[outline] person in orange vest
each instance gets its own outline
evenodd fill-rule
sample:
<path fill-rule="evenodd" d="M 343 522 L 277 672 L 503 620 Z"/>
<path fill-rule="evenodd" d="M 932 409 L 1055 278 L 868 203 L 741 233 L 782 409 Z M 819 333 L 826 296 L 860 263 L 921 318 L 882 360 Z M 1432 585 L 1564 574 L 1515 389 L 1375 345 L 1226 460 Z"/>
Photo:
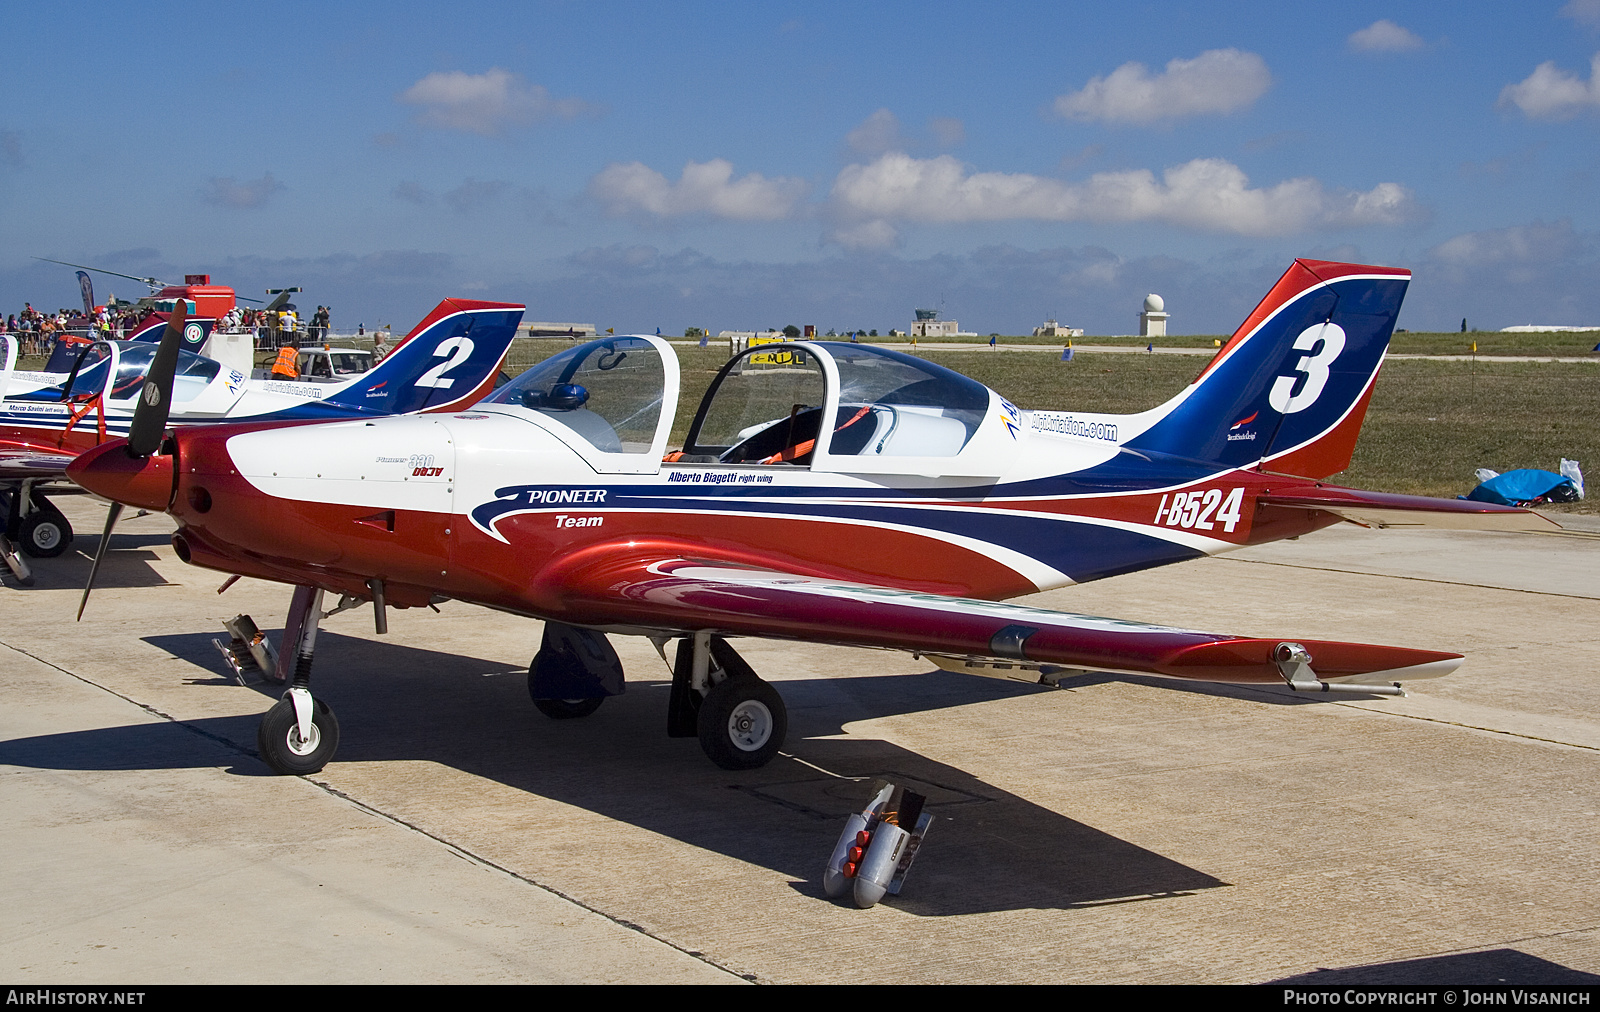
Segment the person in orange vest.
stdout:
<path fill-rule="evenodd" d="M 299 350 L 292 346 L 287 346 L 279 350 L 278 355 L 270 371 L 271 377 L 294 380 L 299 378 L 299 372 L 296 361 Z"/>

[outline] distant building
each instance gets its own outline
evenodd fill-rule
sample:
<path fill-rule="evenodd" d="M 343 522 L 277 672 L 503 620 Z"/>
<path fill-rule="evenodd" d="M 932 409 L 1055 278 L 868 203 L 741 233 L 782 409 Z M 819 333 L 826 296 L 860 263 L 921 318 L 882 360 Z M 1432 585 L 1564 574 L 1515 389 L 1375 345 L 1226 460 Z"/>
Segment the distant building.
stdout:
<path fill-rule="evenodd" d="M 1167 321 L 1170 314 L 1164 311 L 1164 301 L 1158 294 L 1148 294 L 1143 303 L 1143 311 L 1139 314 L 1140 326 L 1139 336 L 1148 337 L 1166 336 Z"/>
<path fill-rule="evenodd" d="M 1600 331 L 1600 326 L 1533 325 L 1529 324 L 1502 328 L 1500 332 L 1505 333 L 1537 333 L 1560 332 L 1589 332 Z"/>
<path fill-rule="evenodd" d="M 1046 321 L 1044 325 L 1033 329 L 1033 337 L 1074 338 L 1084 336 L 1083 328 L 1073 328 L 1051 319 Z"/>
<path fill-rule="evenodd" d="M 977 337 L 976 332 L 964 332 L 960 330 L 958 322 L 953 320 L 938 320 L 938 310 L 915 309 L 916 321 L 912 324 L 911 337 Z"/>
<path fill-rule="evenodd" d="M 585 340 L 593 339 L 596 335 L 596 325 L 585 323 L 549 322 L 530 322 L 525 325 L 525 333 L 531 337 L 569 337 Z"/>
<path fill-rule="evenodd" d="M 785 340 L 784 332 L 775 330 L 759 331 L 739 331 L 725 330 L 718 333 L 718 339 L 728 339 L 747 342 L 753 339 L 761 338 L 767 340 Z"/>

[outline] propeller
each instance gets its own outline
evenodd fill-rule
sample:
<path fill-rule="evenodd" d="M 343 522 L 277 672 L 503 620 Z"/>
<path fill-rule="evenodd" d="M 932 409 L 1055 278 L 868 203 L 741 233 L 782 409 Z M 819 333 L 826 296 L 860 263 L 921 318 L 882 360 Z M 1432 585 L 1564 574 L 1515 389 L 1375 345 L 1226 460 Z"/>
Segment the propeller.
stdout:
<path fill-rule="evenodd" d="M 170 315 L 158 349 L 141 388 L 124 450 L 130 459 L 148 458 L 160 447 L 169 416 L 178 355 L 186 319 L 186 306 L 181 298 Z M 124 507 L 122 503 L 113 501 L 108 511 L 107 518 L 80 601 L 77 618 L 80 622 L 102 560 L 107 550 L 114 527 Z"/>
<path fill-rule="evenodd" d="M 112 502 L 108 511 L 106 523 L 96 549 L 77 613 L 77 620 L 81 621 L 93 584 L 102 560 L 106 552 L 114 526 L 124 507 L 120 502 Z"/>
<path fill-rule="evenodd" d="M 164 334 L 139 394 L 130 428 L 126 450 L 130 457 L 138 458 L 149 457 L 158 449 L 168 420 L 178 354 L 186 321 L 187 307 L 180 298 L 169 316 Z"/>

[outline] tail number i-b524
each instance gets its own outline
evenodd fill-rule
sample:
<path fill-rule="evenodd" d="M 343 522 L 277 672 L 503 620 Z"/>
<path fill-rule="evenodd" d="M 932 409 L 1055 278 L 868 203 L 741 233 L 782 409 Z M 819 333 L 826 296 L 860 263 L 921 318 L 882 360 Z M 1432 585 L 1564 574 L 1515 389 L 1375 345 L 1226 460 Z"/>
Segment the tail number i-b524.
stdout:
<path fill-rule="evenodd" d="M 1244 488 L 1236 487 L 1227 492 L 1225 500 L 1222 489 L 1210 489 L 1175 493 L 1170 496 L 1163 495 L 1155 517 L 1155 524 L 1187 529 L 1214 530 L 1219 523 L 1225 532 L 1233 533 L 1240 519 Z"/>

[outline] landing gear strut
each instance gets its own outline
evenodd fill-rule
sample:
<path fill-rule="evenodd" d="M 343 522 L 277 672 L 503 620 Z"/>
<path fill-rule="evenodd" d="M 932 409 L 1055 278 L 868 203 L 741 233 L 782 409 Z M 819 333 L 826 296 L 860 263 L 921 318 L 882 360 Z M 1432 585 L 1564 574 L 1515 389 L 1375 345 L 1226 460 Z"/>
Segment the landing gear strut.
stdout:
<path fill-rule="evenodd" d="M 703 631 L 679 642 L 669 707 L 668 734 L 674 737 L 698 737 L 705 755 L 722 769 L 745 770 L 760 768 L 775 758 L 785 741 L 787 730 L 786 707 L 776 690 L 759 676 L 724 639 Z"/>
<path fill-rule="evenodd" d="M 302 586 L 296 588 L 292 599 L 281 650 L 278 655 L 278 680 L 290 682 L 281 699 L 263 715 L 258 731 L 258 746 L 262 760 L 275 772 L 284 775 L 304 775 L 320 772 L 333 757 L 339 742 L 339 726 L 333 712 L 324 701 L 312 698 L 309 686 L 316 636 L 320 620 L 323 590 Z"/>
<path fill-rule="evenodd" d="M 0 536 L 0 556 L 20 583 L 31 586 L 34 581 L 30 569 L 23 557 L 50 558 L 62 555 L 73 538 L 72 528 L 63 513 L 42 494 L 35 493 L 33 480 L 29 479 L 14 487 L 4 496 L 5 516 L 4 532 Z"/>

